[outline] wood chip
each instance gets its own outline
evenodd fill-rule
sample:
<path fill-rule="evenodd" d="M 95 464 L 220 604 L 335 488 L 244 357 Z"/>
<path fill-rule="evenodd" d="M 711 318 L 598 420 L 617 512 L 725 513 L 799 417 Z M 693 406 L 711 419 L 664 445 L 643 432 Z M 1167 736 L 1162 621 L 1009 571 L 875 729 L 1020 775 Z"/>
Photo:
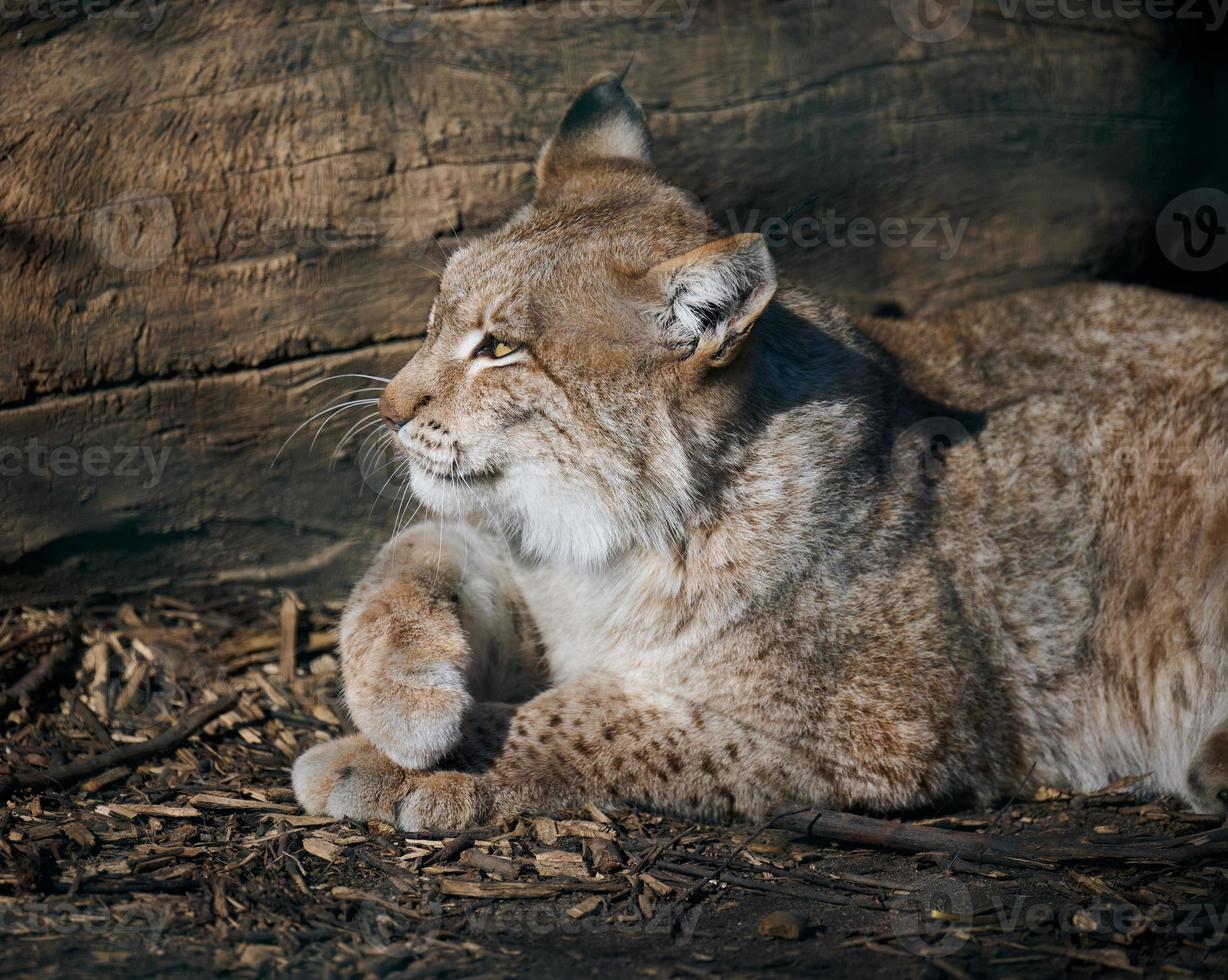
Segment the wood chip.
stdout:
<path fill-rule="evenodd" d="M 512 880 L 518 876 L 520 869 L 516 862 L 504 857 L 489 854 L 475 848 L 466 851 L 461 858 L 461 863 L 479 870 L 487 874 L 503 880 Z"/>
<path fill-rule="evenodd" d="M 293 828 L 314 828 L 332 825 L 338 822 L 336 818 L 325 816 L 314 816 L 298 814 L 283 816 L 279 819 Z"/>
<path fill-rule="evenodd" d="M 303 849 L 314 856 L 331 863 L 339 857 L 341 849 L 337 844 L 319 837 L 308 837 L 303 839 Z"/>
<path fill-rule="evenodd" d="M 629 885 L 624 881 L 612 881 L 514 882 L 480 881 L 452 878 L 440 878 L 435 880 L 439 892 L 444 896 L 477 898 L 510 899 L 544 898 L 555 897 L 570 891 L 583 891 L 610 893 L 625 891 Z"/>
<path fill-rule="evenodd" d="M 300 808 L 287 804 L 282 804 L 208 794 L 198 794 L 191 797 L 188 802 L 193 806 L 206 810 L 227 811 L 253 811 L 282 814 L 298 814 Z"/>
<path fill-rule="evenodd" d="M 280 610 L 279 659 L 280 678 L 286 683 L 292 682 L 295 675 L 299 617 L 301 602 L 291 593 L 287 593 L 283 599 Z"/>
<path fill-rule="evenodd" d="M 559 835 L 556 821 L 547 817 L 538 817 L 533 819 L 531 823 L 535 838 L 545 844 L 553 844 L 557 842 Z"/>
<path fill-rule="evenodd" d="M 201 817 L 201 811 L 191 806 L 182 806 L 143 804 L 111 804 L 97 807 L 96 811 L 107 816 L 115 815 L 129 819 L 140 817 L 185 818 Z"/>
<path fill-rule="evenodd" d="M 566 914 L 573 919 L 579 919 L 595 911 L 602 906 L 603 900 L 600 896 L 592 895 L 582 900 L 575 905 L 566 910 Z"/>
<path fill-rule="evenodd" d="M 131 770 L 127 767 L 120 766 L 109 769 L 98 775 L 86 780 L 81 784 L 80 788 L 85 794 L 90 795 L 105 787 L 126 777 Z"/>
<path fill-rule="evenodd" d="M 83 847 L 94 847 L 96 843 L 96 839 L 92 832 L 81 822 L 74 821 L 66 824 L 60 828 L 67 837 Z"/>
<path fill-rule="evenodd" d="M 602 838 L 591 838 L 584 841 L 585 853 L 594 871 L 604 874 L 610 873 L 624 866 L 627 860 L 616 842 Z"/>
<path fill-rule="evenodd" d="M 593 819 L 599 823 L 613 826 L 614 821 L 595 805 L 591 803 L 587 803 L 584 808 L 589 812 Z"/>
<path fill-rule="evenodd" d="M 759 932 L 763 937 L 792 941 L 800 940 L 804 935 L 806 928 L 806 920 L 801 916 L 791 911 L 779 910 L 764 916 L 759 925 Z"/>
<path fill-rule="evenodd" d="M 557 849 L 545 849 L 535 853 L 534 860 L 538 873 L 543 877 L 556 877 L 563 876 L 579 878 L 592 876 L 581 855 L 576 853 Z"/>
<path fill-rule="evenodd" d="M 593 821 L 573 819 L 554 821 L 556 838 L 561 837 L 602 838 L 609 840 L 616 840 L 616 833 L 612 827 Z"/>

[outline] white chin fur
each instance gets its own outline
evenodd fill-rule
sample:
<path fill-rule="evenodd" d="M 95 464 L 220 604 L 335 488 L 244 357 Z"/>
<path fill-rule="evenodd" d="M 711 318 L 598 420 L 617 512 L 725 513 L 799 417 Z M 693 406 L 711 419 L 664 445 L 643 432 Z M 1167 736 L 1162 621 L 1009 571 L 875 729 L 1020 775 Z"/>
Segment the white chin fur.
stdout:
<path fill-rule="evenodd" d="M 467 489 L 455 482 L 434 477 L 415 465 L 410 469 L 410 485 L 415 496 L 431 510 L 441 515 L 454 516 L 463 516 L 475 508 L 476 504 L 474 491 Z"/>

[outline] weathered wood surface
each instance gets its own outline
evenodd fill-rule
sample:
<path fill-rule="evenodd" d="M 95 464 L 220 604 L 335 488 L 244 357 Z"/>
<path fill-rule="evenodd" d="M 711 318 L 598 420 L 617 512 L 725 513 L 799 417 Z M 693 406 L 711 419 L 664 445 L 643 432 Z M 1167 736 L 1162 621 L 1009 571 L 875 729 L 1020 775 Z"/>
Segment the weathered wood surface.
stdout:
<path fill-rule="evenodd" d="M 98 589 L 232 577 L 306 581 L 336 593 L 392 519 L 348 462 L 329 472 L 330 451 L 296 439 L 275 469 L 269 463 L 290 430 L 344 383 L 306 389 L 311 379 L 342 372 L 389 375 L 413 348 L 443 255 L 510 212 L 530 192 L 532 158 L 571 94 L 589 75 L 636 58 L 629 85 L 650 111 L 660 167 L 739 231 L 791 212 L 777 255 L 788 275 L 864 310 L 894 306 L 912 313 L 1003 290 L 1094 275 L 1146 276 L 1156 216 L 1170 197 L 1222 175 L 1226 86 L 1213 46 L 1184 42 L 1199 26 L 1134 20 L 1039 21 L 979 2 L 969 28 L 946 44 L 922 44 L 898 28 L 887 3 L 861 0 L 429 0 L 407 29 L 382 30 L 369 2 L 87 3 L 88 17 L 0 19 L 0 473 L 0 599 L 64 598 Z M 863 218 L 912 243 L 931 218 L 966 227 L 954 254 L 937 226 L 926 245 L 832 246 L 801 219 L 831 210 L 841 219 Z M 115 472 L 127 446 L 166 463 L 160 479 Z"/>

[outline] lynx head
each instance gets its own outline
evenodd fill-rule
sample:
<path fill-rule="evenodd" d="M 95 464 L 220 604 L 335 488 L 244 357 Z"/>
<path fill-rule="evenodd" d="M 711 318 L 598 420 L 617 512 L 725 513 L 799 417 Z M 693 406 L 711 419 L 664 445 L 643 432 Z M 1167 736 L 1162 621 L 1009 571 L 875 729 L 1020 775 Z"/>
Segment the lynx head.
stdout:
<path fill-rule="evenodd" d="M 389 383 L 381 399 L 381 412 L 408 457 L 412 489 L 428 507 L 450 514 L 474 513 L 496 522 L 527 558 L 595 565 L 631 546 L 665 543 L 695 506 L 706 470 L 745 386 L 752 326 L 775 294 L 775 271 L 760 235 L 721 236 L 694 196 L 667 184 L 652 167 L 645 115 L 614 76 L 602 76 L 582 90 L 539 155 L 535 197 L 495 233 L 454 253 L 444 270 L 422 347 Z"/>

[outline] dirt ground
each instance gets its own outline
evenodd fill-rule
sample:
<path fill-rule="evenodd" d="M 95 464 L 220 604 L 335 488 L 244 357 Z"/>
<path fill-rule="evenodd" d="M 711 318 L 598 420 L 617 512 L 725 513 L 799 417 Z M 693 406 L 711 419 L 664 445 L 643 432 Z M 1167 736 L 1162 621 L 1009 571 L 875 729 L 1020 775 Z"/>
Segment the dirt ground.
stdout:
<path fill-rule="evenodd" d="M 1130 781 L 1076 798 L 1048 790 L 990 812 L 933 815 L 907 821 L 938 836 L 954 829 L 1018 842 L 1165 845 L 1182 835 L 1209 851 L 1193 859 L 1087 860 L 966 859 L 957 842 L 945 850 L 851 845 L 773 828 L 699 825 L 643 812 L 589 810 L 520 820 L 470 833 L 402 835 L 390 827 L 303 817 L 289 791 L 289 765 L 299 751 L 346 728 L 336 699 L 335 604 L 308 609 L 293 597 L 268 591 L 233 591 L 185 601 L 159 596 L 63 611 L 19 610 L 0 616 L 0 797 L 0 976 L 193 975 L 595 976 L 710 977 L 755 974 L 872 977 L 1115 975 L 1228 976 L 1228 866 L 1220 818 L 1182 812 L 1165 801 L 1139 801 L 1130 794 Z"/>

